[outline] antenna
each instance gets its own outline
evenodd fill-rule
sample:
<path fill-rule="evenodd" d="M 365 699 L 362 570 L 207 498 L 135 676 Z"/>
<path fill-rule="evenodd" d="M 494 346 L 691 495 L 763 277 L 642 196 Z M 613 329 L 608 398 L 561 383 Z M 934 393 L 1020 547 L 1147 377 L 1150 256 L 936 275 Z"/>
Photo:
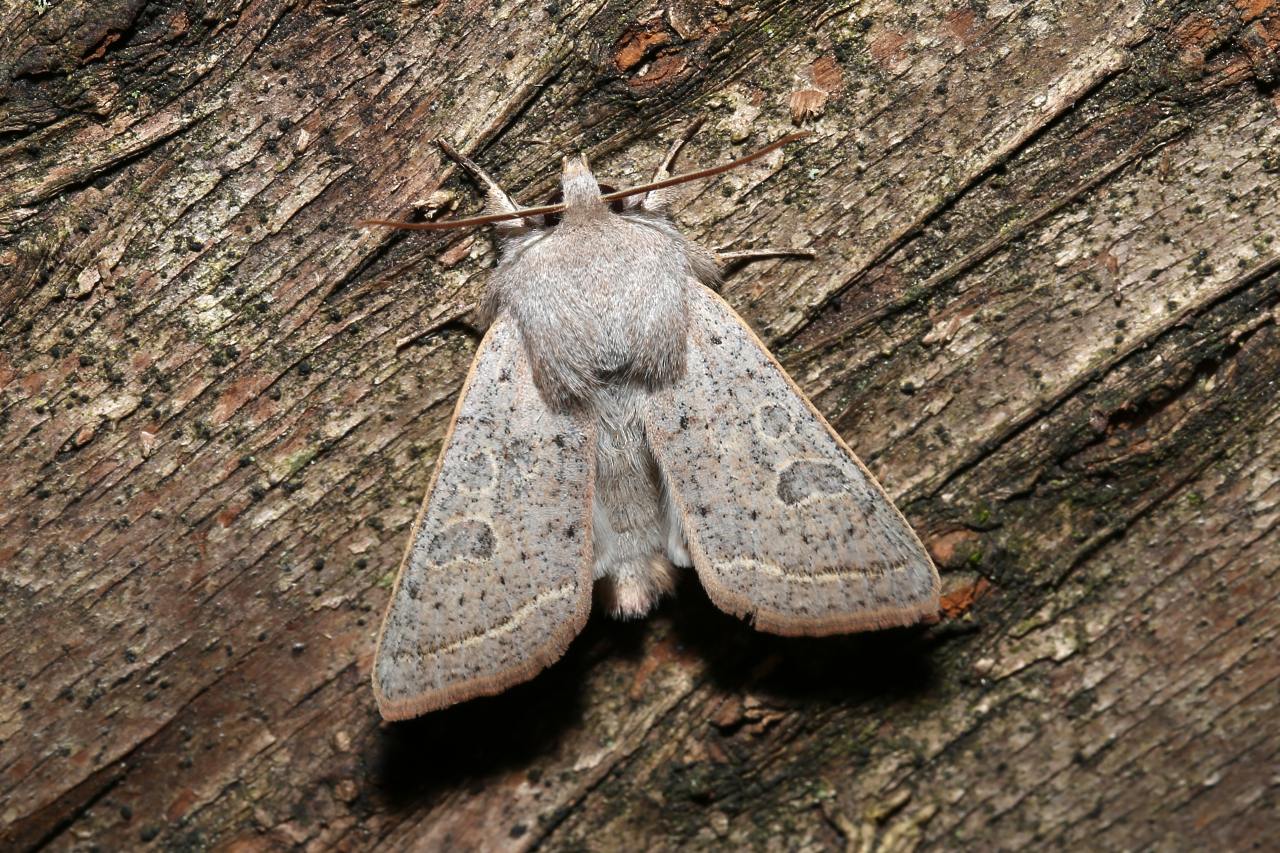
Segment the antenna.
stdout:
<path fill-rule="evenodd" d="M 661 180 L 617 191 L 601 196 L 601 202 L 609 202 L 660 189 L 718 175 L 756 160 L 786 145 L 810 135 L 810 131 L 799 131 L 785 136 L 752 153 L 721 165 L 678 175 Z M 491 214 L 467 218 L 415 223 L 376 219 L 360 220 L 359 225 L 374 225 L 406 230 L 445 230 L 470 227 L 563 212 L 566 204 L 561 203 L 521 209 L 513 212 Z"/>

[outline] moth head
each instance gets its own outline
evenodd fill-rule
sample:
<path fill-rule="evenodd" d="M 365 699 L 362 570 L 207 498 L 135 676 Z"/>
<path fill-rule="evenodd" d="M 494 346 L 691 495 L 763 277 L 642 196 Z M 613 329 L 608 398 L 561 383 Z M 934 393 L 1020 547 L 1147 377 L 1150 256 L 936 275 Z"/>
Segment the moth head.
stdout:
<path fill-rule="evenodd" d="M 595 177 L 591 172 L 585 154 L 564 157 L 562 162 L 561 195 L 565 208 L 565 217 L 575 216 L 580 212 L 587 212 L 600 206 L 601 189 Z"/>
<path fill-rule="evenodd" d="M 584 154 L 563 158 L 562 167 L 561 187 L 544 200 L 543 206 L 564 209 L 525 219 L 527 223 L 538 228 L 550 228 L 559 225 L 562 221 L 575 222 L 597 220 L 610 213 L 617 214 L 640 206 L 638 197 L 608 201 L 601 197 L 617 191 L 612 185 L 599 183 L 591 171 Z"/>

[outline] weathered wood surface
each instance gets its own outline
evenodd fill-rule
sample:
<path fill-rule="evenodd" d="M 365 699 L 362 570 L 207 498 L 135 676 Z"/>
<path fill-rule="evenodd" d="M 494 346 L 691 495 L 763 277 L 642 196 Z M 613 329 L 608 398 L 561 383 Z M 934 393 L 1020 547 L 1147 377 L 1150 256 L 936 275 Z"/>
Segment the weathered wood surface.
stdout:
<path fill-rule="evenodd" d="M 0 11 L 0 683 L 0 845 L 6 848 L 337 849 L 933 848 L 1242 849 L 1274 838 L 1280 781 L 1280 557 L 1280 91 L 1280 5 L 1271 0 L 1212 2 L 711 2 L 456 2 L 192 0 L 9 0 Z M 684 192 L 676 217 L 703 242 L 811 247 L 817 261 L 761 263 L 732 277 L 725 292 L 894 494 L 942 565 L 952 616 L 929 628 L 818 642 L 771 639 L 716 613 L 691 580 L 657 617 L 636 625 L 596 618 L 561 663 L 528 686 L 403 725 L 380 726 L 368 684 L 373 632 L 475 339 L 456 326 L 414 339 L 431 322 L 460 314 L 478 295 L 494 249 L 485 235 L 402 236 L 352 226 L 360 216 L 409 214 L 419 202 L 466 211 L 473 196 L 429 141 L 446 135 L 530 201 L 550 188 L 562 153 L 581 149 L 619 185 L 642 177 L 689 116 L 709 117 L 684 164 L 716 163 L 790 129 L 789 102 L 799 90 L 816 136 L 763 163 Z"/>

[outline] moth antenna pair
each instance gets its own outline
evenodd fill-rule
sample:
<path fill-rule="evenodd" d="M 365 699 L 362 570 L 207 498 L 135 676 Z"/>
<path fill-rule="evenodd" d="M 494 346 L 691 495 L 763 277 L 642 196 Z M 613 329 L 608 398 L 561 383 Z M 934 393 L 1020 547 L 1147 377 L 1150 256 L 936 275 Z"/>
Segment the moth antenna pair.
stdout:
<path fill-rule="evenodd" d="M 787 135 L 751 153 L 724 164 L 677 175 L 602 195 L 601 201 L 607 203 L 697 180 L 713 177 L 757 160 L 786 145 L 811 135 L 809 131 L 799 131 Z M 391 220 L 373 219 L 362 220 L 359 225 L 375 225 L 404 230 L 420 230 L 433 231 L 473 227 L 505 221 L 561 213 L 567 208 L 564 203 L 517 209 L 511 212 L 496 213 L 467 218 L 415 223 Z M 667 166 L 680 145 L 684 144 L 702 122 L 698 121 L 689 129 L 668 158 Z"/>

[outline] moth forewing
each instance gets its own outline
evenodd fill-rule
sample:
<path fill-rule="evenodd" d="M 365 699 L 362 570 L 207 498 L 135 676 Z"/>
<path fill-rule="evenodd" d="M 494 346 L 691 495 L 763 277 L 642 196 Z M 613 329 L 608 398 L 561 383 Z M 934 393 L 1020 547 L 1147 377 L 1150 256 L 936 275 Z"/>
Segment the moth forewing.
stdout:
<path fill-rule="evenodd" d="M 646 433 L 683 526 L 696 571 L 714 604 L 735 615 L 751 617 L 759 629 L 786 635 L 820 635 L 906 625 L 938 611 L 939 577 L 921 542 L 869 472 L 792 381 L 751 330 L 722 299 L 701 284 L 689 282 L 690 335 L 687 371 L 680 382 L 653 395 L 645 416 Z"/>
<path fill-rule="evenodd" d="M 494 694 L 531 677 L 560 657 L 587 620 L 591 598 L 591 511 L 594 478 L 595 426 L 579 414 L 551 412 L 535 388 L 517 325 L 503 315 L 495 321 L 481 343 L 466 380 L 398 574 L 378 640 L 373 677 L 375 695 L 384 719 L 403 719 L 481 695 Z"/>

